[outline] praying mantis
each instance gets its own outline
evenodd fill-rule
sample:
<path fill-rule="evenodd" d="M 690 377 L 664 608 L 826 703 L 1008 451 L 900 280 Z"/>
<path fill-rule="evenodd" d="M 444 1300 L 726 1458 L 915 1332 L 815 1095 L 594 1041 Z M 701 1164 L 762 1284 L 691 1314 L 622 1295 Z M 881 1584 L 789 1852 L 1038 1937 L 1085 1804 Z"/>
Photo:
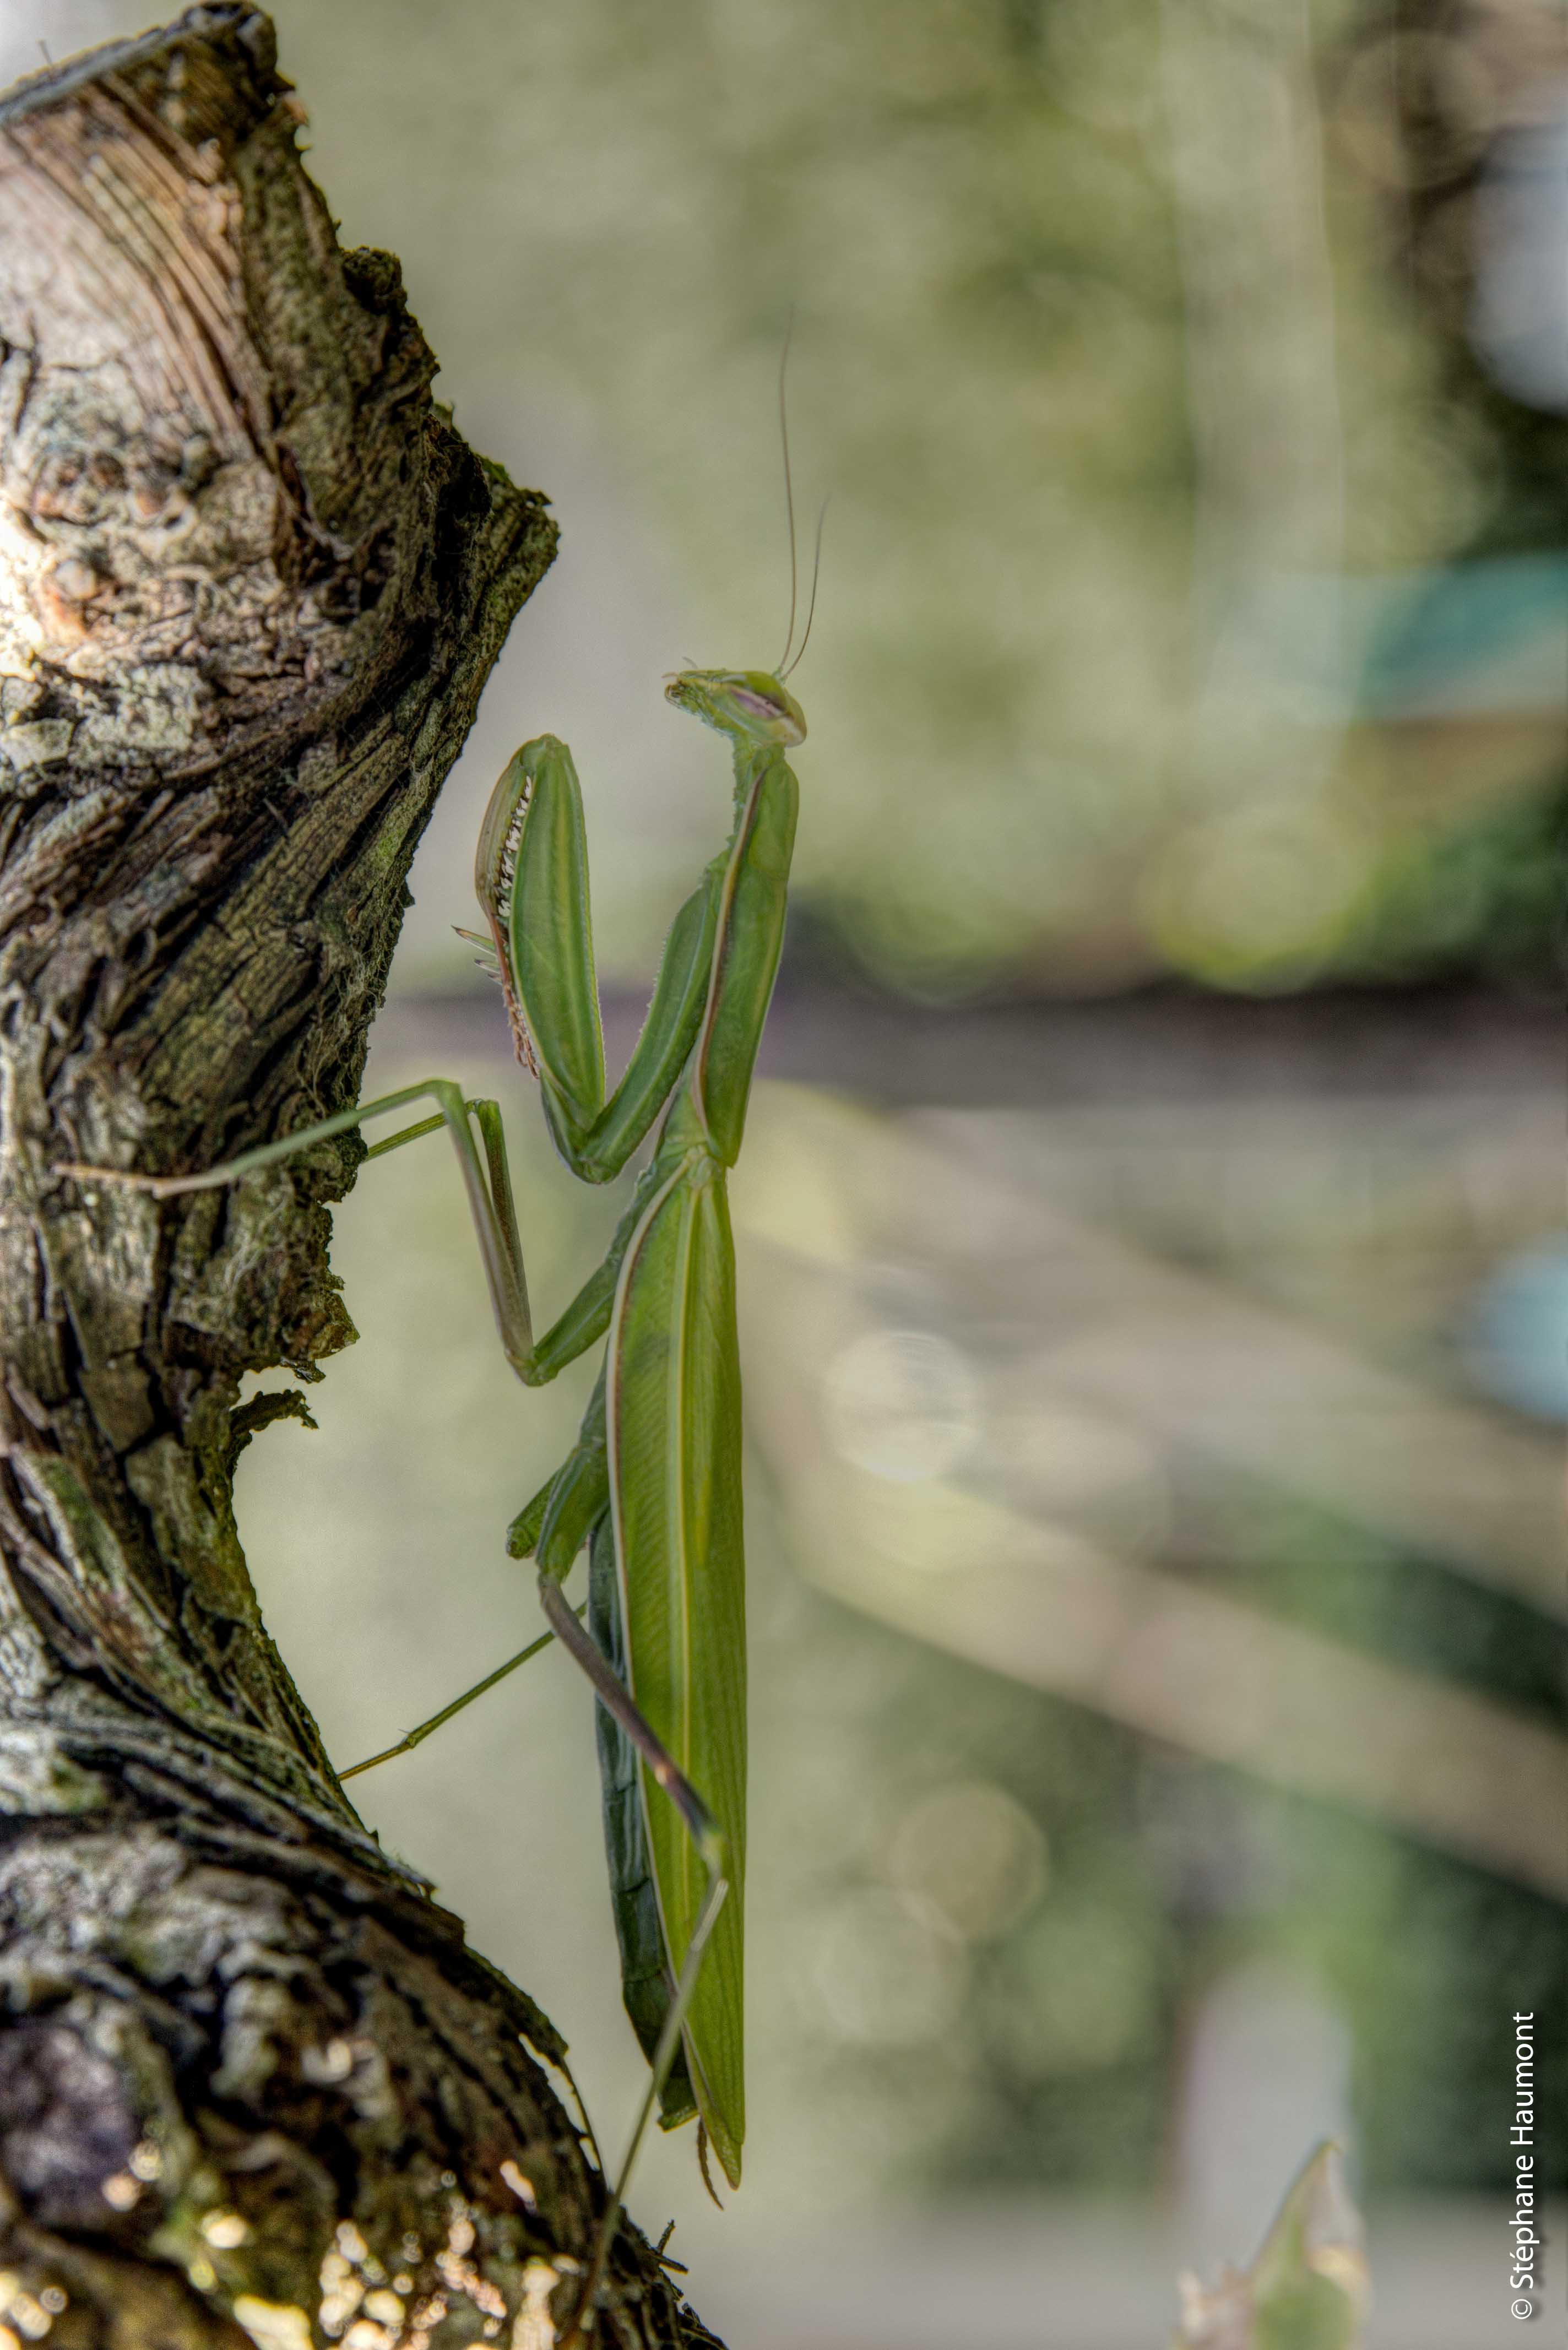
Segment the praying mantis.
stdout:
<path fill-rule="evenodd" d="M 651 1134 L 653 1149 L 602 1263 L 542 1337 L 535 1338 L 499 1107 L 439 1077 L 400 1088 L 194 1174 L 155 1176 L 66 1162 L 55 1171 L 80 1181 L 126 1184 L 164 1199 L 233 1183 L 371 1119 L 422 1101 L 435 1111 L 372 1147 L 371 1159 L 444 1128 L 462 1170 L 502 1348 L 519 1380 L 538 1387 L 605 1338 L 604 1362 L 571 1453 L 510 1525 L 509 1554 L 534 1559 L 549 1632 L 386 1753 L 402 1752 L 556 1637 L 591 1679 L 597 1692 L 604 1822 L 626 2006 L 650 2065 L 650 2080 L 608 2203 L 570 2339 L 590 2320 L 628 2178 L 655 2104 L 667 2129 L 695 2117 L 732 2185 L 739 2185 L 744 2132 L 742 1947 L 746 1752 L 741 1387 L 727 1177 L 740 1152 L 754 1065 L 778 966 L 798 805 L 797 783 L 784 754 L 806 737 L 805 714 L 784 682 L 794 629 L 778 671 L 686 669 L 666 681 L 666 698 L 728 738 L 735 766 L 732 828 L 670 926 L 642 1032 L 618 1084 L 607 1092 L 581 792 L 569 749 L 549 734 L 524 744 L 498 780 L 480 831 L 474 880 L 519 1061 L 538 1077 L 545 1121 L 560 1157 L 583 1181 L 610 1180 Z M 586 1627 L 562 1588 L 583 1548 L 590 1554 Z"/>

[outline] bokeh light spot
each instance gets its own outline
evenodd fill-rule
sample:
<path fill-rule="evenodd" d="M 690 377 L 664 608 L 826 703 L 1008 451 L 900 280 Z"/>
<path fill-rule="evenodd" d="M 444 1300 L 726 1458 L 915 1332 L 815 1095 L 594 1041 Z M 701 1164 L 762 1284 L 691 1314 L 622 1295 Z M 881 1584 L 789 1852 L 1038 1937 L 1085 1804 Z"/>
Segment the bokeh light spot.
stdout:
<path fill-rule="evenodd" d="M 842 1459 L 892 1482 L 921 1482 L 949 1473 L 969 1452 L 978 1433 L 981 1409 L 980 1384 L 974 1367 L 959 1347 L 939 1336 L 907 1329 L 869 1332 L 847 1345 L 832 1361 L 825 1378 L 825 1402 L 829 1437 Z"/>
<path fill-rule="evenodd" d="M 959 2011 L 965 1987 L 966 1970 L 961 1951 L 953 1941 L 914 1917 L 892 1892 L 868 1887 L 845 1896 L 829 1912 L 819 1928 L 811 1967 L 811 1977 L 831 2029 L 845 2042 L 886 2048 L 917 2045 L 940 2037 Z"/>
<path fill-rule="evenodd" d="M 948 1784 L 921 1798 L 905 1814 L 893 1835 L 887 1875 L 911 1913 L 967 1940 L 981 1941 L 1006 1932 L 1032 1908 L 1045 1886 L 1046 1849 L 1044 1834 L 1029 1813 L 1002 1788 L 990 1782 L 973 1781 Z"/>

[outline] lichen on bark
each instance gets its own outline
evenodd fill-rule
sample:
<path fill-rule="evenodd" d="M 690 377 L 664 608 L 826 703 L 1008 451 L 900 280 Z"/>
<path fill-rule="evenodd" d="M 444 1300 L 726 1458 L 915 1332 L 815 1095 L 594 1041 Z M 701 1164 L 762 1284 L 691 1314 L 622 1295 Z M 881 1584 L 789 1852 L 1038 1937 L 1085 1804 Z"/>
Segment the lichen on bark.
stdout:
<path fill-rule="evenodd" d="M 169 1202 L 58 1175 L 60 1161 L 197 1167 L 351 1102 L 399 927 L 412 851 L 509 624 L 552 556 L 545 502 L 470 452 L 429 394 L 434 367 L 389 255 L 343 251 L 296 151 L 301 109 L 276 69 L 271 25 L 241 0 L 38 74 L 0 101 L 0 2329 L 82 2350 L 327 2342 L 395 2350 L 493 2339 L 536 2350 L 571 2304 L 602 2186 L 544 2069 L 565 2052 L 537 2008 L 464 1946 L 461 1926 L 361 1828 L 262 1622 L 233 1518 L 232 1464 L 265 1414 L 238 1402 L 243 1374 L 286 1364 L 304 1378 L 353 1334 L 327 1263 L 327 1203 L 348 1186 L 361 1146 L 333 1144 L 234 1189 Z M 621 2236 L 599 2338 L 647 2345 L 709 2340 L 640 2237 Z"/>

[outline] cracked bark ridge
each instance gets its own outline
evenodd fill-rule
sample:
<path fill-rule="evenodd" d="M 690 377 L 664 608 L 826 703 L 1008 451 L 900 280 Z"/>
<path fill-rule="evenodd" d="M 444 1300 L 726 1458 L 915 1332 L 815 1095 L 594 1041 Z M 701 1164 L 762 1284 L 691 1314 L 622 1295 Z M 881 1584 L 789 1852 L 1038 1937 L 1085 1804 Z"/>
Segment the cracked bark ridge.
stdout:
<path fill-rule="evenodd" d="M 0 99 L 0 2345 L 47 2338 L 66 2350 L 299 2350 L 326 2340 L 396 2350 L 487 2340 L 546 2350 L 589 2248 L 600 2184 L 540 2064 L 564 2051 L 533 2002 L 464 1948 L 461 1926 L 360 1827 L 260 1618 L 231 1512 L 232 1461 L 266 1414 L 235 1408 L 243 1372 L 287 1364 L 304 1378 L 352 1334 L 327 1263 L 327 1201 L 343 1194 L 361 1146 L 335 1144 L 230 1191 L 169 1203 L 56 1176 L 61 1159 L 193 1168 L 351 1102 L 401 915 L 411 854 L 503 638 L 555 546 L 544 503 L 469 452 L 429 396 L 433 365 L 388 255 L 344 252 L 296 150 L 301 110 L 277 71 L 268 19 L 232 3 L 38 74 Z M 622 2234 L 598 2338 L 625 2345 L 709 2342 L 640 2238 Z"/>

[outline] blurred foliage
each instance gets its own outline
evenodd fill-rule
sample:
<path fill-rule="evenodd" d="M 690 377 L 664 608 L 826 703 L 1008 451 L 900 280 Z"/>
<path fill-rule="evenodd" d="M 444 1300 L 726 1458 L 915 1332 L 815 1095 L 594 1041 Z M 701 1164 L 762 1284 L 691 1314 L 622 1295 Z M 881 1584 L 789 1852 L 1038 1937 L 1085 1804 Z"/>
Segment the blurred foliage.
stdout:
<path fill-rule="evenodd" d="M 1168 2183 L 1173 2098 L 1205 2003 L 1245 1970 L 1265 1960 L 1294 1970 L 1350 2033 L 1352 2106 L 1361 2178 L 1379 2196 L 1498 2189 L 1511 2177 L 1510 2150 L 1495 2119 L 1513 2008 L 1541 2015 L 1541 2162 L 1555 2177 L 1568 2154 L 1568 2012 L 1561 1980 L 1562 1911 L 1554 1903 L 1355 1815 L 1158 1748 L 1096 1714 L 941 1656 L 794 1586 L 770 1594 L 758 1634 L 756 2037 L 774 2099 L 770 2125 L 827 2186 L 963 2196 L 1033 2188 L 1153 2191 Z M 1295 1619 L 1562 1720 L 1561 1638 L 1516 1603 L 1433 1569 L 1424 1575 L 1363 1531 L 1282 1497 L 1227 1498 L 1220 1584 Z M 974 1902 L 963 1866 L 984 1804 L 1017 1806 L 1016 1904 Z M 945 1825 L 950 1902 L 929 1896 Z"/>
<path fill-rule="evenodd" d="M 1546 1621 L 1521 1599 L 1486 1586 L 1440 1563 L 1419 1559 L 1338 1513 L 1242 1475 L 1232 1468 L 1223 1481 L 1213 1474 L 1189 1479 L 1182 1497 L 1183 1539 L 1171 1560 L 1216 1588 L 1256 1600 L 1274 1612 L 1398 1662 L 1480 1690 L 1558 1725 L 1568 1724 L 1568 1626 Z"/>
<path fill-rule="evenodd" d="M 1501 2189 L 1512 2178 L 1511 2148 L 1493 2124 L 1513 2008 L 1537 2007 L 1542 2017 L 1540 2158 L 1544 2175 L 1560 2176 L 1568 2149 L 1568 2011 L 1560 1962 L 1563 1918 L 1553 1902 L 1324 1807 L 1241 1796 L 1277 1870 L 1272 1890 L 1257 1908 L 1258 1877 L 1235 1915 L 1248 1938 L 1259 1933 L 1313 1969 L 1351 2028 L 1358 2163 L 1366 2188 L 1381 2193 Z M 1323 1630 L 1495 1695 L 1559 1724 L 1568 1716 L 1563 1631 L 1513 1599 L 1406 1555 L 1365 1530 L 1300 1501 L 1235 1482 L 1210 1496 L 1216 1543 L 1202 1567 L 1206 1576 Z"/>
<path fill-rule="evenodd" d="M 1419 1405 L 1466 1391 L 1452 1344 L 1477 1278 L 1555 1211 L 1559 1120 L 1513 1121 L 1509 1103 L 1212 1100 L 884 1120 L 774 1087 L 757 1103 L 735 1200 L 739 1230 L 788 1259 L 771 1292 L 760 1256 L 744 1254 L 749 1409 L 803 1575 L 831 1589 L 837 1550 L 884 1553 L 905 1584 L 955 1593 L 931 1637 L 964 1644 L 965 1592 L 980 1652 L 1026 1680 L 1051 1670 L 1047 1634 L 1029 1619 L 1051 1535 L 1092 1531 L 1106 1569 L 1153 1552 L 1171 1589 L 1194 1580 L 1260 1623 L 1292 1623 L 1440 1692 L 1458 1691 L 1552 1734 L 1564 1720 L 1563 1629 L 1490 1575 L 1515 1487 L 1539 1473 L 1547 1541 L 1555 1523 L 1556 1451 L 1545 1440 L 1455 1554 L 1442 1551 L 1441 1511 L 1427 1521 L 1442 1565 L 1373 1527 L 1390 1497 L 1335 1485 L 1345 1465 L 1271 1345 L 1336 1332 L 1347 1362 L 1400 1366 L 1398 1392 L 1357 1408 L 1329 1384 L 1319 1399 L 1422 1480 Z M 1515 2000 L 1557 2020 L 1560 1908 L 1487 1873 L 1334 1805 L 1271 1794 L 1237 1773 L 1172 1753 L 1085 1710 L 877 1631 L 805 1592 L 791 1601 L 787 1647 L 758 1656 L 759 1688 L 784 1671 L 796 1751 L 810 1750 L 810 1801 L 775 1791 L 758 1848 L 783 1854 L 760 2031 L 784 2016 L 794 2094 L 854 2175 L 951 2193 L 1163 2182 L 1176 2113 L 1220 2072 L 1199 2045 L 1260 1970 L 1304 1986 L 1234 2099 L 1271 2102 L 1301 2054 L 1303 2008 L 1352 2051 L 1348 2107 L 1378 2192 L 1491 2186 L 1508 2160 L 1493 2126 L 1500 2029 Z M 1138 1374 L 1070 1413 L 1054 1379 L 1078 1335 L 1139 1350 L 1137 1284 L 1096 1285 L 1088 1266 L 1108 1232 L 1196 1274 L 1168 1377 L 1206 1387 L 1216 1419 L 1244 1415 L 1249 1384 L 1278 1400 L 1272 1470 L 1248 1471 L 1215 1425 L 1173 1442 Z M 1251 1726 L 1297 1713 L 1299 1695 L 1245 1677 L 1212 1699 L 1218 1742 L 1238 1756 Z M 972 1893 L 972 1852 L 998 1806 L 1016 1806 L 1017 1907 Z M 1279 1323 L 1251 1324 L 1227 1388 L 1194 1304 L 1240 1296 L 1269 1305 Z M 1033 1518 L 1042 1545 L 1001 1576 L 984 1508 L 1002 1494 Z M 954 1830 L 947 1902 L 909 1857 L 945 1820 Z M 1456 1777 L 1428 1714 L 1431 1757 L 1413 1735 L 1397 1741 L 1413 1778 Z M 1475 1755 L 1501 1818 L 1530 1797 Z M 1077 1653 L 1092 1607 L 1064 1603 L 1059 1657 Z M 1346 1709 L 1327 1731 L 1348 1752 L 1363 1745 L 1363 1724 Z M 1208 2113 L 1208 2145 L 1231 2162 L 1225 2114 Z M 831 1452 L 864 1474 L 854 1489 L 833 1480 Z M 814 1279 L 845 1305 L 808 1307 Z M 1012 1182 L 1010 1215 L 986 1177 Z M 1160 1671 L 1183 1676 L 1179 1641 Z"/>
<path fill-rule="evenodd" d="M 1568 867 L 1568 789 L 1557 786 L 1461 822 L 1413 844 L 1376 874 L 1346 937 L 1337 972 L 1346 978 L 1384 982 L 1472 973 L 1506 985 L 1543 986 L 1563 971 L 1565 910 L 1563 880 Z"/>
<path fill-rule="evenodd" d="M 802 1590 L 791 1598 L 787 1652 L 762 1658 L 768 1708 L 798 1707 L 787 1737 L 805 1776 L 783 1788 L 759 1769 L 759 1852 L 764 1855 L 759 1894 L 757 2026 L 770 2068 L 787 2057 L 791 2089 L 784 2122 L 843 2182 L 904 2191 L 1153 2188 L 1158 2182 L 1183 1950 L 1140 1843 L 1138 1741 L 1122 1729 L 922 1648 Z M 984 1898 L 974 1898 L 976 1821 L 1000 1812 L 1015 1832 Z"/>
<path fill-rule="evenodd" d="M 498 423 L 514 465 L 566 417 L 633 537 L 646 520 L 660 546 L 668 655 L 768 660 L 784 630 L 784 554 L 771 375 L 793 309 L 797 486 L 805 520 L 831 487 L 821 608 L 801 690 L 813 723 L 797 875 L 801 896 L 863 967 L 919 991 L 949 993 L 1003 983 L 1094 990 L 1172 965 L 1228 986 L 1280 988 L 1348 971 L 1396 977 L 1495 956 L 1539 843 L 1526 814 L 1563 764 L 1534 725 L 1435 806 L 1386 790 L 1380 719 L 1357 707 L 1354 679 L 1306 708 L 1299 632 L 1272 623 L 1235 659 L 1236 631 L 1279 582 L 1398 582 L 1467 552 L 1563 545 L 1562 427 L 1502 397 L 1467 352 L 1450 222 L 1429 259 L 1450 165 L 1471 200 L 1480 156 L 1518 109 L 1519 72 L 1435 74 L 1418 26 L 1442 12 L 1323 3 L 1312 12 L 1131 0 L 877 0 L 846 10 L 824 0 L 581 0 L 573 8 L 516 11 L 485 0 L 436 14 L 410 0 L 278 0 L 285 54 L 313 106 L 318 168 L 352 234 L 394 245 L 470 428 Z M 609 951 L 646 958 L 680 882 L 642 827 L 595 846 L 596 869 L 618 910 Z M 1539 966 L 1540 925 L 1510 958 Z"/>
<path fill-rule="evenodd" d="M 1314 1954 L 1353 2024 L 1355 2053 L 1354 2089 L 1361 2172 L 1368 2189 L 1383 2195 L 1502 2191 L 1513 2183 L 1513 2153 L 1496 2120 L 1511 2082 L 1511 2014 L 1534 2008 L 1541 2019 L 1536 2155 L 1540 2177 L 1561 2179 L 1568 2152 L 1563 2100 L 1567 2083 L 1561 1908 L 1476 1870 L 1377 1837 L 1348 1822 L 1302 1825 L 1303 1877 L 1294 1923 L 1302 1950 Z"/>

